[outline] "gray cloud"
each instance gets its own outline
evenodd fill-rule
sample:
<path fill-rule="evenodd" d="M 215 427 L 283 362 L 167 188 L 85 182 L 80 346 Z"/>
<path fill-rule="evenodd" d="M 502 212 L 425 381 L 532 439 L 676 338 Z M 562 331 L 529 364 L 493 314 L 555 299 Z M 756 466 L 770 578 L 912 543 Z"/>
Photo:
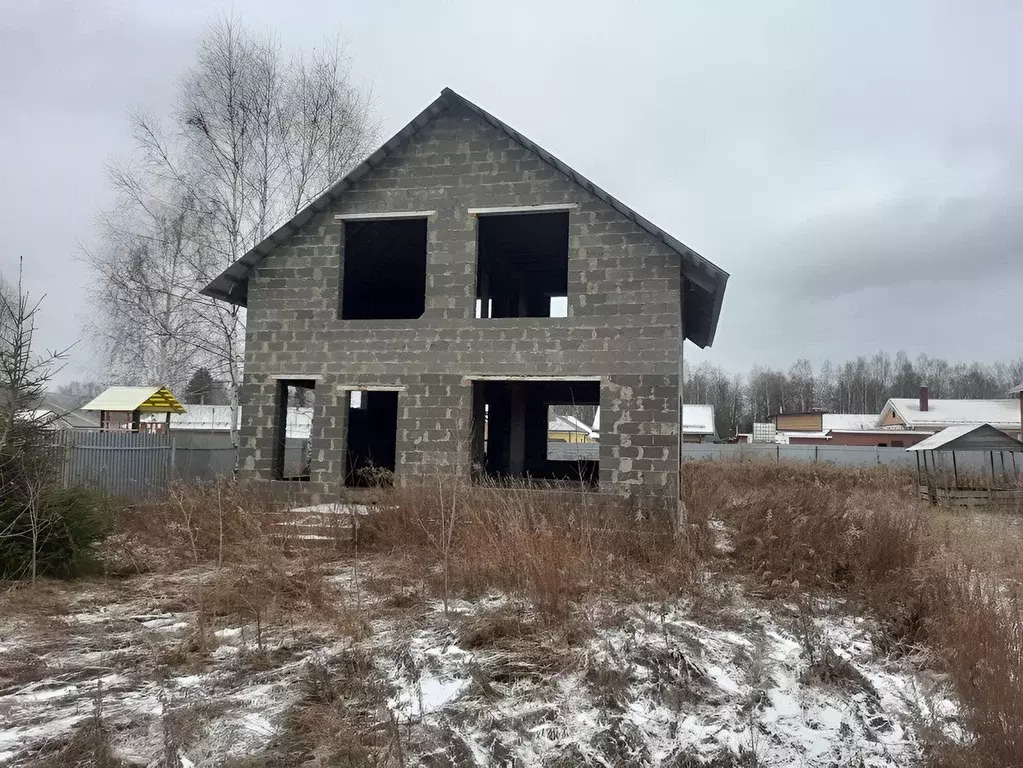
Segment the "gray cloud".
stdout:
<path fill-rule="evenodd" d="M 25 255 L 30 288 L 51 294 L 41 336 L 50 347 L 77 338 L 87 273 L 72 259 L 80 242 L 90 241 L 95 210 L 106 201 L 103 164 L 128 149 L 124 114 L 137 103 L 165 110 L 202 26 L 215 14 L 233 10 L 256 28 L 273 27 L 285 46 L 312 46 L 337 29 L 349 38 L 356 74 L 371 86 L 386 133 L 396 130 L 447 85 L 464 92 L 733 274 L 715 347 L 690 357 L 743 369 L 755 361 L 785 365 L 798 355 L 839 358 L 886 348 L 981 360 L 1023 353 L 1015 328 L 1023 285 L 1019 254 L 1023 224 L 1023 107 L 1015 77 L 1023 62 L 1015 39 L 1023 23 L 1023 5 L 1013 2 L 870 1 L 857 4 L 704 2 L 646 4 L 521 2 L 513 9 L 469 2 L 375 4 L 318 0 L 287 4 L 266 0 L 77 3 L 27 2 L 6 10 L 0 43 L 0 138 L 9 151 L 0 156 L 2 215 L 8 237 L 0 267 L 9 272 L 18 253 Z M 89 355 L 77 352 L 70 374 L 88 372 Z M 921 323 L 919 317 L 938 312 L 941 323 Z"/>

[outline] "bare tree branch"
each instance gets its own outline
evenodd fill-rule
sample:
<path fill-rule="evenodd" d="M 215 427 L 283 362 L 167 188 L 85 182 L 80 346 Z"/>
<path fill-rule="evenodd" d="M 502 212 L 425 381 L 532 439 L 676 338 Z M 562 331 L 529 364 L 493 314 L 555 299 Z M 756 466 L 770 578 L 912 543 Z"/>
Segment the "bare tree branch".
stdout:
<path fill-rule="evenodd" d="M 121 378 L 182 387 L 187 373 L 202 365 L 226 383 L 233 405 L 237 405 L 242 373 L 245 317 L 243 309 L 199 295 L 200 289 L 352 167 L 369 151 L 377 136 L 369 95 L 354 84 L 346 49 L 338 39 L 312 55 L 286 53 L 273 35 L 256 36 L 235 18 L 226 17 L 211 25 L 198 42 L 195 62 L 180 83 L 176 105 L 165 118 L 135 110 L 129 117 L 136 152 L 132 164 L 110 167 L 110 182 L 118 196 L 117 205 L 100 216 L 101 244 L 83 255 L 96 277 L 89 296 L 95 309 L 94 332 L 102 341 L 112 368 Z"/>

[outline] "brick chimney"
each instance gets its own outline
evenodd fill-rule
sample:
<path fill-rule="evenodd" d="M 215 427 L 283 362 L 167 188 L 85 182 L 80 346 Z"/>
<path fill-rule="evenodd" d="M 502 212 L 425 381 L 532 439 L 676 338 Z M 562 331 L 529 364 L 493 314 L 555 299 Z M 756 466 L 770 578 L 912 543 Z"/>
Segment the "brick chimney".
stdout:
<path fill-rule="evenodd" d="M 919 410 L 922 412 L 927 412 L 929 407 L 928 388 L 925 386 L 921 386 L 919 390 Z"/>

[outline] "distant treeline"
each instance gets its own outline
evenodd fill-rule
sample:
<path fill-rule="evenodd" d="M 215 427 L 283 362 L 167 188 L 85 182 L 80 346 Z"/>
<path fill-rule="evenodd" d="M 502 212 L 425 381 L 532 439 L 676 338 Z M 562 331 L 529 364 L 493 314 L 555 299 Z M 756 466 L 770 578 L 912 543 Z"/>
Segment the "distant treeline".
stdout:
<path fill-rule="evenodd" d="M 717 433 L 722 437 L 751 430 L 754 421 L 764 421 L 770 413 L 797 412 L 820 408 L 839 413 L 878 413 L 889 397 L 918 397 L 920 385 L 928 385 L 930 398 L 1003 398 L 1009 389 L 1023 380 L 1023 357 L 993 364 L 973 363 L 950 363 L 943 359 L 921 355 L 912 361 L 902 350 L 893 357 L 883 351 L 871 357 L 863 356 L 838 364 L 826 360 L 817 370 L 807 359 L 798 359 L 787 371 L 755 366 L 746 375 L 729 373 L 709 363 L 685 367 L 683 399 L 687 403 L 709 403 L 715 406 Z"/>

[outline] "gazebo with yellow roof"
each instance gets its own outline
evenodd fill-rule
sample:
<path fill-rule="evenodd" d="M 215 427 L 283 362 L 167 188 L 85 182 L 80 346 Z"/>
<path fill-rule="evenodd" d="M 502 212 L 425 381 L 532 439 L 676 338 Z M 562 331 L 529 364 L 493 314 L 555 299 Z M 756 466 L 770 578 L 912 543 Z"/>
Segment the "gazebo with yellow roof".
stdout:
<path fill-rule="evenodd" d="M 183 413 L 187 411 L 168 388 L 160 386 L 112 386 L 81 408 L 87 411 L 100 411 L 100 428 L 105 431 L 162 432 L 167 431 L 171 413 Z M 142 414 L 161 414 L 166 414 L 166 420 L 159 422 L 141 421 Z"/>

